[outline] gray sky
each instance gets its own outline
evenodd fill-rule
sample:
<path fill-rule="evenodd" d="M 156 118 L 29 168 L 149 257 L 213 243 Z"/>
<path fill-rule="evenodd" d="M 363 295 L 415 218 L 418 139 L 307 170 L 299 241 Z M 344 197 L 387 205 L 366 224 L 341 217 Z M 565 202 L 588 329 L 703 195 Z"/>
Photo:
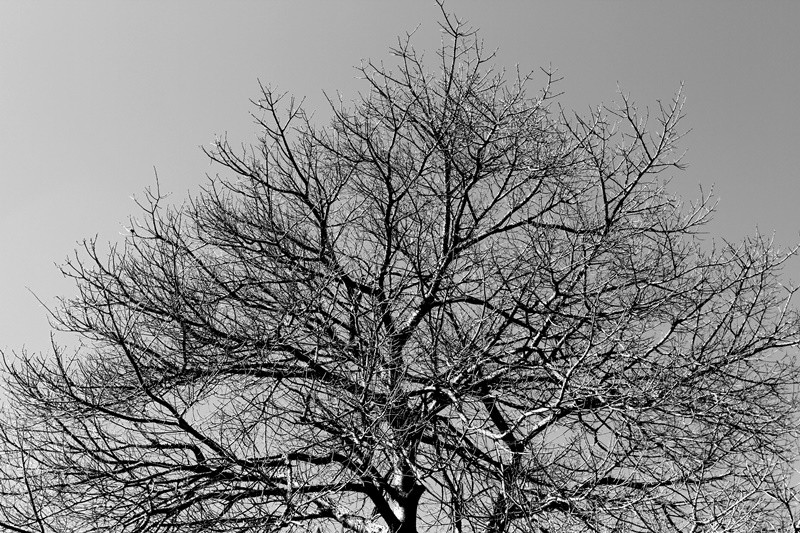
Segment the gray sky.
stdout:
<path fill-rule="evenodd" d="M 45 349 L 49 342 L 46 314 L 27 288 L 47 302 L 74 291 L 55 269 L 83 238 L 98 235 L 101 242 L 118 240 L 128 216 L 137 212 L 131 197 L 154 183 L 154 166 L 164 189 L 178 202 L 216 170 L 198 149 L 226 131 L 232 140 L 250 143 L 256 131 L 249 116 L 249 99 L 258 97 L 258 80 L 307 98 L 308 108 L 325 117 L 323 91 L 340 91 L 347 100 L 363 88 L 353 68 L 362 58 L 385 59 L 396 37 L 419 26 L 414 43 L 433 57 L 440 40 L 435 2 L 329 1 L 149 2 L 0 0 L 0 304 L 0 350 Z M 682 81 L 685 87 L 688 171 L 674 175 L 674 189 L 687 199 L 712 186 L 721 203 L 709 236 L 738 240 L 758 229 L 785 246 L 800 240 L 800 217 L 795 205 L 800 195 L 800 173 L 794 157 L 800 149 L 800 1 L 781 1 L 528 1 L 484 2 L 451 0 L 447 7 L 479 28 L 488 48 L 499 48 L 498 64 L 528 70 L 552 64 L 564 76 L 562 104 L 580 111 L 615 100 L 618 84 L 642 106 L 669 99 Z M 788 276 L 800 282 L 795 261 Z"/>

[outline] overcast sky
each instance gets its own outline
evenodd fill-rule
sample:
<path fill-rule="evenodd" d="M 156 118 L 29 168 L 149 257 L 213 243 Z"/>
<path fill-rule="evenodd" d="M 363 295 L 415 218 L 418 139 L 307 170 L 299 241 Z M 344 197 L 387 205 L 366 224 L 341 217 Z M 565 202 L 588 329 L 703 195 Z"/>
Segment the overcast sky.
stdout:
<path fill-rule="evenodd" d="M 137 214 L 132 198 L 154 183 L 154 168 L 162 185 L 178 202 L 216 171 L 199 150 L 221 133 L 246 144 L 255 138 L 248 99 L 258 97 L 258 80 L 307 98 L 308 108 L 325 117 L 323 91 L 340 92 L 347 100 L 364 88 L 353 69 L 362 59 L 389 60 L 388 51 L 398 35 L 418 28 L 414 43 L 433 57 L 440 40 L 435 2 L 324 1 L 156 2 L 0 1 L 0 323 L 0 350 L 44 350 L 50 342 L 46 314 L 30 291 L 49 304 L 56 295 L 72 295 L 74 288 L 60 277 L 57 267 L 83 238 L 98 235 L 101 242 L 119 240 L 128 216 Z M 798 152 L 800 148 L 800 1 L 530 1 L 450 1 L 446 7 L 479 28 L 488 48 L 499 48 L 498 64 L 527 70 L 552 65 L 562 76 L 563 105 L 580 111 L 615 100 L 618 84 L 642 106 L 669 99 L 683 81 L 685 85 L 688 170 L 673 176 L 674 189 L 687 199 L 712 186 L 721 203 L 708 237 L 740 240 L 758 228 L 784 246 L 800 240 Z M 800 272 L 790 271 L 786 275 L 800 282 Z"/>

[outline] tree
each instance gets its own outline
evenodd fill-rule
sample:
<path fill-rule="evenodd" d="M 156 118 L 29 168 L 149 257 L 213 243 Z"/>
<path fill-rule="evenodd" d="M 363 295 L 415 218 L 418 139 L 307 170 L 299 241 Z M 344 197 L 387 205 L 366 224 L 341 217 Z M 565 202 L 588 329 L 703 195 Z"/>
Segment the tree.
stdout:
<path fill-rule="evenodd" d="M 681 95 L 644 116 L 624 94 L 620 106 L 576 117 L 554 109 L 553 75 L 534 97 L 525 92 L 533 76 L 506 77 L 471 30 L 446 13 L 441 24 L 448 37 L 432 75 L 406 38 L 393 50 L 395 69 L 371 62 L 360 69 L 369 90 L 353 105 L 332 101 L 331 125 L 318 128 L 295 100 L 266 87 L 256 104 L 263 136 L 251 150 L 238 150 L 222 139 L 208 153 L 230 176 L 212 179 L 202 194 L 179 207 L 167 207 L 158 186 L 141 201 L 142 219 L 120 247 L 104 252 L 92 241 L 62 268 L 79 290 L 53 314 L 58 327 L 83 339 L 73 354 L 55 345 L 50 356 L 23 355 L 7 365 L 9 404 L 3 426 L 2 528 L 18 532 L 233 532 L 350 530 L 355 532 L 474 531 L 769 531 L 793 528 L 792 467 L 796 420 L 798 315 L 789 302 L 794 290 L 779 284 L 783 256 L 759 236 L 739 245 L 710 246 L 698 237 L 712 210 L 707 196 L 688 207 L 667 193 L 662 179 L 680 166 Z"/>

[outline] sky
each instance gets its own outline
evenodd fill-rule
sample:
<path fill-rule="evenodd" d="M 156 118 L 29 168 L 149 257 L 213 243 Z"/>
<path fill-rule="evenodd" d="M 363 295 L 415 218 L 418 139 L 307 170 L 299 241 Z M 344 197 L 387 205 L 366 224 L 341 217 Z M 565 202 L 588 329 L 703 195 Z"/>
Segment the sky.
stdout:
<path fill-rule="evenodd" d="M 59 296 L 73 296 L 75 288 L 56 268 L 87 238 L 96 236 L 101 243 L 119 242 L 129 217 L 138 214 L 133 198 L 158 181 L 178 204 L 219 170 L 201 152 L 218 134 L 248 145 L 257 137 L 250 100 L 259 97 L 259 81 L 306 99 L 306 108 L 322 121 L 326 115 L 324 94 L 340 93 L 347 101 L 366 88 L 354 68 L 363 60 L 390 61 L 388 50 L 400 36 L 415 30 L 414 45 L 433 59 L 442 38 L 437 26 L 439 12 L 434 0 L 397 2 L 356 0 L 188 1 L 80 1 L 0 0 L 0 348 L 8 355 L 19 350 L 46 351 L 51 341 L 46 309 Z M 672 175 L 672 190 L 689 200 L 712 188 L 720 203 L 706 238 L 737 241 L 758 231 L 773 236 L 780 247 L 800 242 L 798 151 L 800 147 L 800 31 L 800 1 L 751 1 L 539 0 L 488 2 L 448 0 L 446 8 L 479 29 L 487 48 L 498 48 L 497 66 L 526 71 L 551 66 L 563 75 L 561 105 L 582 113 L 599 104 L 613 104 L 620 88 L 642 107 L 669 100 L 683 82 L 686 100 L 684 128 L 690 131 L 683 141 L 688 169 Z M 786 277 L 800 283 L 799 261 L 788 267 Z"/>

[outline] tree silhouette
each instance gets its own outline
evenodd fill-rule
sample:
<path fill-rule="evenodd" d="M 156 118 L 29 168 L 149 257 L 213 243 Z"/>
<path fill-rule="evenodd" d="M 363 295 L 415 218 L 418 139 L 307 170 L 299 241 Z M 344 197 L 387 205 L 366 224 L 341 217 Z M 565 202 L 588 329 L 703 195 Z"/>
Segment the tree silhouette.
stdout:
<path fill-rule="evenodd" d="M 543 91 L 528 95 L 531 78 L 495 70 L 476 33 L 447 13 L 441 24 L 447 36 L 434 66 L 425 66 L 407 38 L 398 41 L 393 68 L 370 62 L 359 69 L 369 89 L 354 105 L 331 101 L 333 117 L 328 127 L 317 127 L 296 101 L 265 86 L 255 106 L 263 137 L 250 149 L 236 149 L 222 138 L 208 155 L 227 171 L 181 207 L 167 207 L 158 186 L 141 201 L 142 216 L 123 244 L 107 253 L 90 241 L 62 268 L 79 290 L 53 314 L 58 327 L 83 339 L 73 354 L 55 346 L 50 356 L 23 355 L 8 363 L 8 404 L 2 430 L 0 529 L 19 532 L 260 532 L 273 530 L 382 532 L 751 531 L 791 528 L 795 497 L 790 482 L 795 438 L 798 316 L 790 305 L 791 289 L 779 284 L 783 256 L 760 238 L 713 248 L 698 237 L 711 211 L 708 198 L 686 206 L 665 191 L 663 179 L 680 165 L 681 95 L 643 115 L 628 98 L 581 118 L 555 108 L 549 71 Z"/>

